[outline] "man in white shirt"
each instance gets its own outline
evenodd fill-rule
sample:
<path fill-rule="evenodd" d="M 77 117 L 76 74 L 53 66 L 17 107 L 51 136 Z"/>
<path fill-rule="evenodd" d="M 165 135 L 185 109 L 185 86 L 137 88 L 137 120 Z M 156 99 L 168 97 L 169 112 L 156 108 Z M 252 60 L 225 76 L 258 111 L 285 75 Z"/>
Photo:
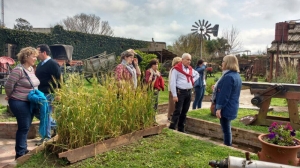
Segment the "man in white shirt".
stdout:
<path fill-rule="evenodd" d="M 170 85 L 171 91 L 173 98 L 174 103 L 175 101 L 175 110 L 172 116 L 171 123 L 169 127 L 170 129 L 174 129 L 175 131 L 176 127 L 178 127 L 178 131 L 183 132 L 185 132 L 184 128 L 185 126 L 186 115 L 188 111 L 190 106 L 192 90 L 194 83 L 199 77 L 199 73 L 193 69 L 190 65 L 191 61 L 191 55 L 185 52 L 182 56 L 182 62 L 178 63 L 174 68 L 172 71 Z"/>

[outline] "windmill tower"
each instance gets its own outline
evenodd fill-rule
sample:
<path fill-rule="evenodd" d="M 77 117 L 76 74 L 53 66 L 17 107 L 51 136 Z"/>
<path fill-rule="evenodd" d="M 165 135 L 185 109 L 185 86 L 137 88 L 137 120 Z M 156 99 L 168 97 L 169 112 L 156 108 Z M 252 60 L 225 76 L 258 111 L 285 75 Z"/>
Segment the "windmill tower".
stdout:
<path fill-rule="evenodd" d="M 1 22 L 2 20 L 1 25 L 3 28 L 4 26 L 4 0 L 1 0 L 1 11 L 2 17 Z"/>
<path fill-rule="evenodd" d="M 207 23 L 209 22 L 204 20 L 203 18 L 202 23 L 201 20 L 199 20 L 194 23 L 196 24 L 191 26 L 194 28 L 190 30 L 193 31 L 193 34 L 199 34 L 200 42 L 200 57 L 202 60 L 202 47 L 203 39 L 208 40 L 210 40 L 210 34 L 212 33 L 215 38 L 218 34 L 219 25 L 217 24 L 213 27 L 209 27 L 212 25 Z"/>

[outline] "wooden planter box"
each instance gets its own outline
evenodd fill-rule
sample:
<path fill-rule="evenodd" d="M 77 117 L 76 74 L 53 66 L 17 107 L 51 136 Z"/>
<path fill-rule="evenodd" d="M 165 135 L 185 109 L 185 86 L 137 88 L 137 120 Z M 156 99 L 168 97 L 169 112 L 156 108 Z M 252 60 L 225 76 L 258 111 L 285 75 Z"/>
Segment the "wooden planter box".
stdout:
<path fill-rule="evenodd" d="M 127 134 L 114 138 L 113 138 L 99 142 L 93 144 L 70 150 L 63 149 L 59 150 L 63 152 L 58 153 L 58 157 L 61 158 L 66 158 L 70 163 L 74 163 L 76 162 L 96 155 L 116 148 L 122 146 L 130 144 L 135 142 L 143 138 L 144 137 L 152 135 L 160 134 L 162 130 L 167 125 L 159 125 L 161 126 L 156 126 L 142 130 Z M 56 145 L 54 148 L 54 145 L 49 144 L 48 148 L 52 149 L 57 152 L 58 150 Z"/>

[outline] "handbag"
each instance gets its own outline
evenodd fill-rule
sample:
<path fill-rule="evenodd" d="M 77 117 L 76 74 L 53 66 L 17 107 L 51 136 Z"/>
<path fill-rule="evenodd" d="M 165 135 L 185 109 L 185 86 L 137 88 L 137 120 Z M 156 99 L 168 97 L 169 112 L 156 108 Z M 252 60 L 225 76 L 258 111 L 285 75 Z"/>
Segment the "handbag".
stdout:
<path fill-rule="evenodd" d="M 212 116 L 216 116 L 215 111 L 215 104 L 216 103 L 212 102 L 210 108 L 211 114 Z"/>

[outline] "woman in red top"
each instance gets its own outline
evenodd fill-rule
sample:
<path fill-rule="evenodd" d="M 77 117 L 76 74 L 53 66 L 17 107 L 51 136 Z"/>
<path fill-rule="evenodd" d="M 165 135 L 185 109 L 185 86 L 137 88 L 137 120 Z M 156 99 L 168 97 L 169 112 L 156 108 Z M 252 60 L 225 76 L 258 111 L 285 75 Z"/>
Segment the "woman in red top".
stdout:
<path fill-rule="evenodd" d="M 150 61 L 148 65 L 149 68 L 146 70 L 145 75 L 145 81 L 150 87 L 150 88 L 154 90 L 155 102 L 155 104 L 154 109 L 157 110 L 158 102 L 158 98 L 159 92 L 160 90 L 164 90 L 164 81 L 159 71 L 158 70 L 158 60 L 156 59 L 154 59 Z"/>

